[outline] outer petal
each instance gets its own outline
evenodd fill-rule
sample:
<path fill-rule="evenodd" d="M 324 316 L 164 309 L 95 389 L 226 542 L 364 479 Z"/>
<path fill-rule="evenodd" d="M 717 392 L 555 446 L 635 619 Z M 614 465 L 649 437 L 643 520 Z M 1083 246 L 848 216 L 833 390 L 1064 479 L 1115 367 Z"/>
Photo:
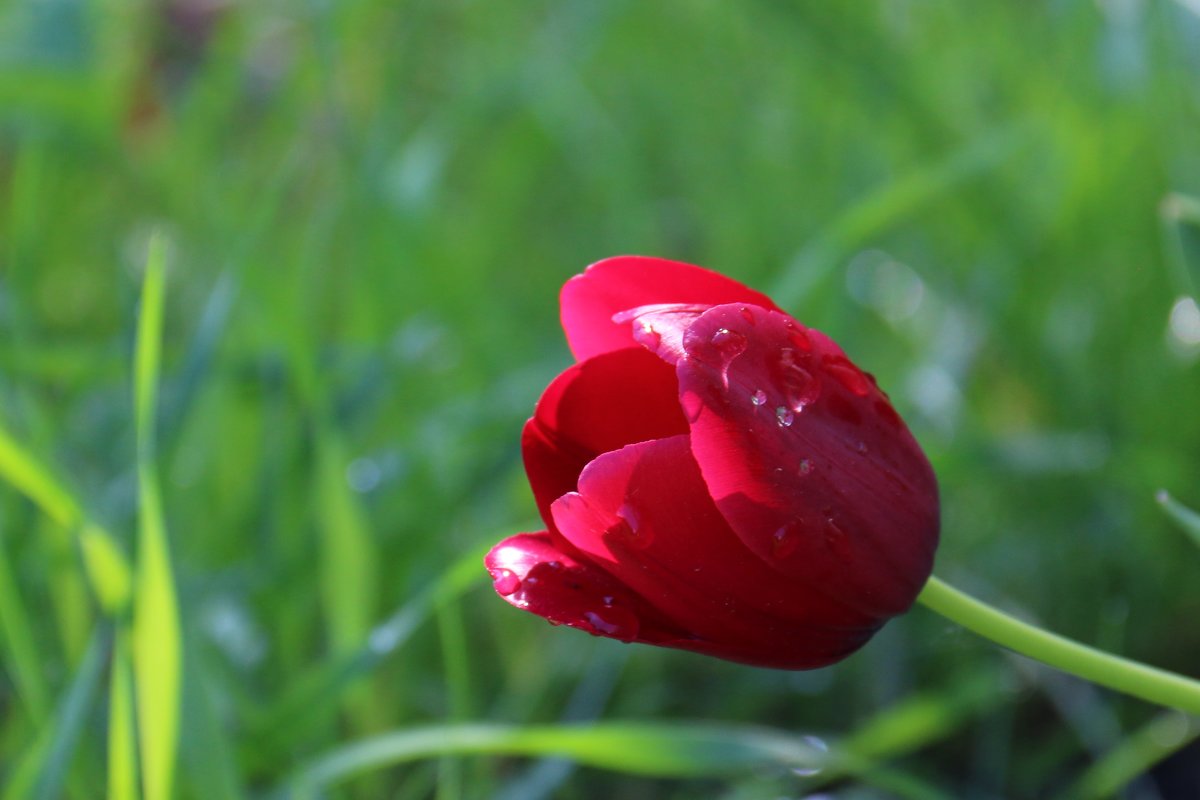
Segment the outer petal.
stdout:
<path fill-rule="evenodd" d="M 553 623 L 579 628 L 591 633 L 621 640 L 661 644 L 678 639 L 684 635 L 641 599 L 602 570 L 557 548 L 549 534 L 545 532 L 520 534 L 501 541 L 485 556 L 485 565 L 492 577 L 497 593 L 514 606 L 543 617 Z"/>
<path fill-rule="evenodd" d="M 641 256 L 621 256 L 600 261 L 567 282 L 561 293 L 562 320 L 569 346 L 579 361 L 602 353 L 632 346 L 633 342 L 628 324 L 618 324 L 611 321 L 614 314 L 641 306 L 664 303 L 713 305 L 728 303 L 748 303 L 771 309 L 778 309 L 768 297 L 718 273 L 685 263 Z"/>
<path fill-rule="evenodd" d="M 597 456 L 635 442 L 686 433 L 688 426 L 679 404 L 675 372 L 669 365 L 639 347 L 606 353 L 576 365 L 559 375 L 544 392 L 523 433 L 522 444 L 525 467 L 542 517 L 554 532 L 549 507 L 553 501 L 576 488 L 580 471 Z"/>
<path fill-rule="evenodd" d="M 692 449 L 717 506 L 744 543 L 775 569 L 804 585 L 823 587 L 843 602 L 882 619 L 907 611 L 930 573 L 939 530 L 937 483 L 925 456 L 872 378 L 852 365 L 838 346 L 819 332 L 804 328 L 782 313 L 724 305 L 709 310 L 688 329 L 683 343 L 687 354 L 677 365 L 682 403 L 690 421 Z"/>
<path fill-rule="evenodd" d="M 765 666 L 807 668 L 828 664 L 859 648 L 879 626 L 877 621 L 826 597 L 821 588 L 785 577 L 747 549 L 712 503 L 685 435 L 631 445 L 596 458 L 581 474 L 578 493 L 567 494 L 554 503 L 552 510 L 558 529 L 585 557 L 612 575 L 691 636 L 665 644 Z"/>

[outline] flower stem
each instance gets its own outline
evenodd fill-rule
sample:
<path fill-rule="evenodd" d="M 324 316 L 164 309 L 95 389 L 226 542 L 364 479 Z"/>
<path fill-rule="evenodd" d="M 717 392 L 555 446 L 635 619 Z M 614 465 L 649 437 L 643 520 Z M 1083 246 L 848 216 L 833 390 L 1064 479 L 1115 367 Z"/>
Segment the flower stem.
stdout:
<path fill-rule="evenodd" d="M 1016 619 L 948 585 L 932 575 L 917 599 L 929 609 L 1002 646 L 1061 670 L 1103 686 L 1157 704 L 1200 716 L 1200 681 L 1155 668 L 1086 646 Z"/>

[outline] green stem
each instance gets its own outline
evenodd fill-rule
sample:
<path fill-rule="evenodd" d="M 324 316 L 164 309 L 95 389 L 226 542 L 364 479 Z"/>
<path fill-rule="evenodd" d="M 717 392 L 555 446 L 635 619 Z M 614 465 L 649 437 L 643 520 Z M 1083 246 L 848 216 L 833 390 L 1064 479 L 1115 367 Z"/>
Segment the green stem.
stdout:
<path fill-rule="evenodd" d="M 918 598 L 919 602 L 935 612 L 982 636 L 1014 651 L 1102 686 L 1160 705 L 1200 716 L 1200 681 L 1145 665 L 1086 646 L 1020 621 L 959 591 L 932 575 Z"/>

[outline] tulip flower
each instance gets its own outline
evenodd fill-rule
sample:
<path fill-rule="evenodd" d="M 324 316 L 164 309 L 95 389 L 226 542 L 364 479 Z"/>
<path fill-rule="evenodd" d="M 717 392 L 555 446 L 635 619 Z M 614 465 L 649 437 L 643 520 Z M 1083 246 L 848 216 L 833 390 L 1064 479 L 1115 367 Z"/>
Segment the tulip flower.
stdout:
<path fill-rule="evenodd" d="M 686 263 L 624 256 L 599 262 L 566 283 L 561 296 L 563 326 L 577 362 L 550 383 L 523 432 L 524 462 L 546 530 L 509 537 L 491 550 L 485 561 L 498 593 L 515 607 L 596 635 L 682 649 L 761 666 L 802 670 L 832 664 L 858 649 L 889 619 L 908 610 L 930 575 L 939 532 L 938 490 L 929 462 L 882 390 L 828 337 L 795 321 L 765 296 L 721 275 Z"/>

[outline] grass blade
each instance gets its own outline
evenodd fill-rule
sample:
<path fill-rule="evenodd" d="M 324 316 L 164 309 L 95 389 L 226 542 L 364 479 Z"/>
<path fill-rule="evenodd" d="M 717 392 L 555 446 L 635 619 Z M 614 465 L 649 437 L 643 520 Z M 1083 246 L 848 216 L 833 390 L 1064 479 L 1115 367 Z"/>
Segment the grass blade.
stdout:
<path fill-rule="evenodd" d="M 345 479 L 346 460 L 340 440 L 328 426 L 320 425 L 317 432 L 317 494 L 322 556 L 320 560 L 322 597 L 330 629 L 331 640 L 334 652 L 345 652 L 357 646 L 365 637 L 370 628 L 377 582 L 373 566 L 376 560 L 365 513 Z"/>
<path fill-rule="evenodd" d="M 0 476 L 42 510 L 53 521 L 66 529 L 79 529 L 79 538 L 84 568 L 94 591 L 103 608 L 112 615 L 124 609 L 128 601 L 131 580 L 129 563 L 111 535 L 101 527 L 86 521 L 80 505 L 35 456 L 17 442 L 4 426 L 0 423 Z"/>
<path fill-rule="evenodd" d="M 40 727 L 47 715 L 49 706 L 48 691 L 42 669 L 43 662 L 39 654 L 29 621 L 33 619 L 21 597 L 5 545 L 4 536 L 0 535 L 0 637 L 9 655 L 11 674 L 21 701 L 34 724 Z"/>
<path fill-rule="evenodd" d="M 1177 501 L 1165 490 L 1160 490 L 1156 495 L 1156 500 L 1168 515 L 1191 539 L 1195 543 L 1200 547 L 1200 514 Z"/>
<path fill-rule="evenodd" d="M 1171 711 L 1159 715 L 1141 729 L 1122 739 L 1120 743 L 1087 769 L 1064 796 L 1078 800 L 1113 797 L 1132 781 L 1152 766 L 1179 750 L 1200 736 L 1200 719 Z"/>
<path fill-rule="evenodd" d="M 1168 252 L 1176 273 L 1176 278 L 1182 290 L 1192 294 L 1200 293 L 1200 199 L 1177 193 L 1171 193 L 1160 204 L 1160 215 L 1165 225 L 1168 241 Z"/>
<path fill-rule="evenodd" d="M 825 751 L 803 737 L 787 735 L 766 728 L 687 723 L 608 722 L 582 725 L 513 726 L 484 724 L 435 726 L 408 729 L 356 742 L 323 755 L 297 774 L 280 794 L 284 797 L 309 797 L 326 787 L 370 771 L 413 760 L 448 754 L 480 754 L 534 756 L 563 756 L 591 766 L 635 774 L 662 777 L 698 777 L 723 775 L 765 766 L 785 766 L 810 769 L 821 768 L 828 758 Z"/>
<path fill-rule="evenodd" d="M 819 236 L 805 247 L 784 271 L 770 294 L 782 308 L 794 308 L 813 286 L 838 265 L 840 259 L 872 237 L 878 235 L 929 203 L 956 189 L 966 181 L 990 171 L 1016 153 L 1030 139 L 1024 129 L 1014 128 L 1000 131 L 963 147 L 942 161 L 921 167 L 895 181 L 888 182 L 846 210 Z"/>
<path fill-rule="evenodd" d="M 181 633 L 160 491 L 155 468 L 155 427 L 165 280 L 165 256 L 163 239 L 156 236 L 151 242 L 144 281 L 134 368 L 134 394 L 137 441 L 137 468 L 140 505 L 137 572 L 135 582 L 132 654 L 134 669 L 143 787 L 147 800 L 166 800 L 171 797 L 178 735 L 182 654 Z"/>
<path fill-rule="evenodd" d="M 65 693 L 50 725 L 44 727 L 13 773 L 3 795 L 3 800 L 52 800 L 60 797 L 68 774 L 71 758 L 85 726 L 104 667 L 106 646 L 106 637 L 101 629 L 96 629 L 71 682 Z"/>
<path fill-rule="evenodd" d="M 417 629 L 437 608 L 459 596 L 469 588 L 482 582 L 486 576 L 482 563 L 486 547 L 462 556 L 430 585 L 418 593 L 370 632 L 354 651 L 338 655 L 297 679 L 280 700 L 252 722 L 258 742 L 256 757 L 269 757 L 297 737 L 302 736 L 321 720 L 332 714 L 349 688 L 408 640 Z"/>
<path fill-rule="evenodd" d="M 120 629 L 117 634 L 110 675 L 110 701 L 108 727 L 108 797 L 112 800 L 138 800 L 139 796 L 133 693 L 133 677 L 128 629 Z"/>

